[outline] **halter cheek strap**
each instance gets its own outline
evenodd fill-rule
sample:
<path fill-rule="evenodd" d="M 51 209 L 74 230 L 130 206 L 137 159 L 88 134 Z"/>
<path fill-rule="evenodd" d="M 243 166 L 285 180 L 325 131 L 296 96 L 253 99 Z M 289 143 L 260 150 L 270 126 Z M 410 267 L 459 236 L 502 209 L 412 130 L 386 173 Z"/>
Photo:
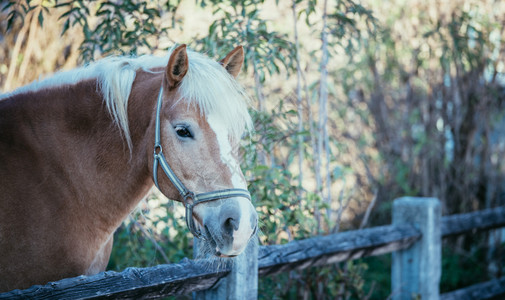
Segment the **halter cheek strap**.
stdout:
<path fill-rule="evenodd" d="M 163 88 L 161 86 L 157 101 L 155 132 L 154 159 L 153 168 L 153 181 L 159 190 L 157 171 L 159 166 L 163 171 L 181 195 L 186 209 L 185 216 L 186 222 L 189 229 L 195 237 L 205 239 L 199 230 L 197 230 L 193 219 L 193 208 L 198 204 L 206 202 L 235 197 L 242 197 L 251 200 L 250 193 L 244 189 L 228 189 L 220 190 L 204 193 L 196 194 L 185 187 L 185 186 L 176 175 L 170 167 L 164 155 L 160 140 L 161 132 L 160 117 L 162 104 Z"/>

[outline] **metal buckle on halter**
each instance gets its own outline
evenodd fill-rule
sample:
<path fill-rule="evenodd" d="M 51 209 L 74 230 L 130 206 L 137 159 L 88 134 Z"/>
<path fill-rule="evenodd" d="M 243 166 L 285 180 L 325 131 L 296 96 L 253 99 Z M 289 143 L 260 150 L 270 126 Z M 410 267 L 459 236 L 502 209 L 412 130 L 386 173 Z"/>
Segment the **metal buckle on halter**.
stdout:
<path fill-rule="evenodd" d="M 163 152 L 163 150 L 161 144 L 158 143 L 154 145 L 154 151 L 153 149 L 154 155 L 154 157 L 157 158 L 159 154 Z"/>
<path fill-rule="evenodd" d="M 189 204 L 189 205 L 194 206 L 195 204 L 196 196 L 192 191 L 188 191 L 187 193 L 183 195 L 183 199 L 186 206 Z M 190 200 L 191 202 L 187 201 Z"/>

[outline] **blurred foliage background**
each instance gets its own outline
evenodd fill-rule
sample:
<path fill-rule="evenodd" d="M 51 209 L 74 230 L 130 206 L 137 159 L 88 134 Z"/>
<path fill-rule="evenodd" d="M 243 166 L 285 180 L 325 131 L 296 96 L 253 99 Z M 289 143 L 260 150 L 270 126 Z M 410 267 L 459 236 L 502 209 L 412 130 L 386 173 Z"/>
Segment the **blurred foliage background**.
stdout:
<path fill-rule="evenodd" d="M 461 213 L 504 205 L 505 99 L 505 2 L 490 0 L 402 0 L 380 1 L 241 0 L 227 1 L 205 0 L 119 0 L 111 1 L 3 0 L 0 5 L 0 91 L 8 91 L 58 70 L 68 69 L 110 55 L 163 54 L 178 42 L 218 59 L 239 44 L 244 45 L 246 54 L 245 69 L 238 79 L 256 99 L 251 111 L 257 129 L 243 144 L 243 168 L 260 217 L 260 242 L 264 245 L 282 243 L 311 236 L 390 223 L 392 200 L 400 196 L 434 196 L 441 200 L 444 214 Z M 182 205 L 173 204 L 154 189 L 117 231 L 109 269 L 120 270 L 130 266 L 151 266 L 191 257 L 192 238 L 184 223 Z M 267 299 L 386 299 L 390 294 L 390 257 L 388 255 L 262 278 L 259 285 L 259 297 Z M 441 292 L 445 292 L 500 276 L 504 269 L 502 231 L 444 239 Z"/>

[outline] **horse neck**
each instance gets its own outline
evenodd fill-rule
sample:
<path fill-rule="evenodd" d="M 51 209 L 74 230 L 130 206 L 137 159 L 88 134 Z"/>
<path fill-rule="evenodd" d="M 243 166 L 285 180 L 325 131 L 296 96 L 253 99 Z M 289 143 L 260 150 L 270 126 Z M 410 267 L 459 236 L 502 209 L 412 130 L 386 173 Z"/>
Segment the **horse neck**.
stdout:
<path fill-rule="evenodd" d="M 113 121 L 103 102 L 101 94 L 96 91 L 96 80 L 83 81 L 71 86 L 48 89 L 24 96 L 24 119 L 29 123 L 18 131 L 25 137 L 26 145 L 36 157 L 37 170 L 41 170 L 38 181 L 42 178 L 47 182 L 58 182 L 57 186 L 51 189 L 51 195 L 46 195 L 46 201 L 66 201 L 65 206 L 76 217 L 96 225 L 105 233 L 114 231 L 153 185 L 148 165 L 148 147 L 154 139 L 154 107 L 158 88 L 146 89 L 147 83 L 142 83 L 137 79 L 134 83 L 129 103 L 128 116 L 133 147 L 129 149 L 123 133 Z"/>
<path fill-rule="evenodd" d="M 128 118 L 132 148 L 129 149 L 125 138 L 118 125 L 112 122 L 111 117 L 102 104 L 100 106 L 109 125 L 109 131 L 100 133 L 98 138 L 99 158 L 94 162 L 103 169 L 106 184 L 102 183 L 101 201 L 97 204 L 102 207 L 101 211 L 110 213 L 107 217 L 111 221 L 111 227 L 115 230 L 123 220 L 146 194 L 153 185 L 150 169 L 150 159 L 154 145 L 155 121 L 155 115 L 154 111 L 158 92 L 161 82 L 161 76 L 157 76 L 147 72 L 139 71 L 133 84 L 128 103 Z"/>

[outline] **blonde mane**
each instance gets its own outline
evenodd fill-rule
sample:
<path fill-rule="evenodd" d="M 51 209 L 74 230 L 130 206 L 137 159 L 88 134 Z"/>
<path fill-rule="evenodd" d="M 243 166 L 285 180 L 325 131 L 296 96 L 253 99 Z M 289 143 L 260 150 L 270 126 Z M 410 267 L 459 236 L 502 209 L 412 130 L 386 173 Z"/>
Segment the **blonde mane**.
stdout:
<path fill-rule="evenodd" d="M 252 129 L 252 122 L 248 110 L 249 98 L 245 91 L 237 82 L 220 64 L 197 52 L 187 51 L 189 63 L 189 69 L 178 89 L 179 97 L 178 101 L 185 101 L 190 105 L 198 106 L 202 115 L 217 114 L 229 131 L 230 137 L 238 140 L 243 133 Z M 97 78 L 97 88 L 102 94 L 109 112 L 122 131 L 130 150 L 132 149 L 127 110 L 129 97 L 136 73 L 140 69 L 147 71 L 154 68 L 166 66 L 171 51 L 164 57 L 156 57 L 147 55 L 138 57 L 108 57 L 88 65 L 68 71 L 57 73 L 47 79 L 35 81 L 12 92 L 0 96 L 0 100 L 13 95 L 40 90 L 46 88 L 77 83 L 84 80 Z"/>

